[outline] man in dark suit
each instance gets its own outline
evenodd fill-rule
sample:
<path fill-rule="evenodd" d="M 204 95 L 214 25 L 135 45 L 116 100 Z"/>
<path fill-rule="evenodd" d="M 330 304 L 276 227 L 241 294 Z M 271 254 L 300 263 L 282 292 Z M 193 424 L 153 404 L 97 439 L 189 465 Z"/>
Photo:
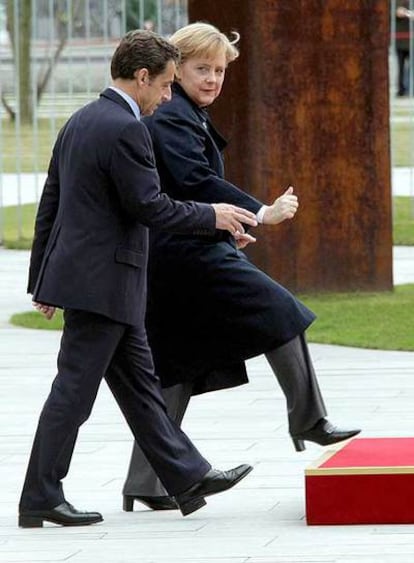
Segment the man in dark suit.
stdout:
<path fill-rule="evenodd" d="M 40 416 L 19 507 L 19 526 L 40 528 L 45 520 L 64 525 L 83 525 L 103 521 L 98 512 L 80 512 L 65 500 L 61 481 L 67 474 L 80 425 L 89 417 L 101 379 L 105 378 L 133 433 L 170 495 L 174 496 L 184 516 L 205 505 L 204 497 L 230 488 L 251 471 L 251 467 L 246 465 L 227 471 L 213 470 L 185 435 L 167 416 L 147 341 L 144 324 L 148 243 L 148 227 L 187 233 L 212 234 L 217 227 L 234 233 L 243 231 L 242 223 L 256 225 L 254 215 L 234 206 L 223 204 L 213 205 L 175 202 L 160 191 L 151 142 L 147 129 L 140 121 L 140 115 L 149 115 L 161 103 L 170 99 L 178 50 L 153 32 L 136 30 L 123 38 L 113 57 L 111 67 L 113 86 L 104 91 L 99 99 L 75 113 L 60 132 L 55 145 L 37 216 L 31 260 L 28 291 L 33 294 L 35 306 L 50 319 L 56 307 L 64 308 L 64 328 L 58 360 L 58 372 Z"/>

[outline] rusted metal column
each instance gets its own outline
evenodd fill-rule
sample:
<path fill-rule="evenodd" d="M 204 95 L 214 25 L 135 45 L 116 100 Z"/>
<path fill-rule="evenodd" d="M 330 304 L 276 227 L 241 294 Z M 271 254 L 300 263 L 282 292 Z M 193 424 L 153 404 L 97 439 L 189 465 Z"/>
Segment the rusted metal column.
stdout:
<path fill-rule="evenodd" d="M 189 0 L 190 21 L 202 20 L 211 22 L 227 33 L 235 28 L 241 35 L 241 57 L 229 67 L 222 96 L 210 110 L 214 121 L 231 142 L 226 152 L 226 176 L 265 202 L 272 202 L 288 184 L 294 185 L 300 199 L 300 209 L 293 222 L 274 227 L 260 227 L 259 240 L 250 251 L 252 258 L 272 276 L 294 291 L 389 290 L 392 286 L 392 255 L 388 81 L 389 4 L 381 0 L 238 0 Z"/>

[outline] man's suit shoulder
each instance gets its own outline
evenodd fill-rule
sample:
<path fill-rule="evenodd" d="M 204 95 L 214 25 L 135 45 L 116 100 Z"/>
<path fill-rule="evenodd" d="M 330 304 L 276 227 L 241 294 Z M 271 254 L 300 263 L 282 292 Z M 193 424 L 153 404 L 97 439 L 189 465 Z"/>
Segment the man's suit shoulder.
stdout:
<path fill-rule="evenodd" d="M 105 138 L 108 138 L 109 133 L 112 137 L 113 141 L 120 140 L 124 138 L 135 138 L 139 142 L 144 142 L 151 145 L 151 140 L 147 128 L 123 105 L 117 103 L 105 97 L 102 97 L 83 109 L 92 112 L 96 116 L 101 127 L 105 129 Z"/>

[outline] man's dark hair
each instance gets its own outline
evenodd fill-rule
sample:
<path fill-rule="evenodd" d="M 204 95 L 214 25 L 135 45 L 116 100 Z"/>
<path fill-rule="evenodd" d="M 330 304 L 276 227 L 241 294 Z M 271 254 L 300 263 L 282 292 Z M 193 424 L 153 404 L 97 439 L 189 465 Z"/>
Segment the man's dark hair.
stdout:
<path fill-rule="evenodd" d="M 150 76 L 155 76 L 161 74 L 165 69 L 169 61 L 179 62 L 179 49 L 159 35 L 151 31 L 143 30 L 132 30 L 123 37 L 112 58 L 111 65 L 111 73 L 112 79 L 133 79 L 135 70 L 143 68 L 148 69 Z"/>

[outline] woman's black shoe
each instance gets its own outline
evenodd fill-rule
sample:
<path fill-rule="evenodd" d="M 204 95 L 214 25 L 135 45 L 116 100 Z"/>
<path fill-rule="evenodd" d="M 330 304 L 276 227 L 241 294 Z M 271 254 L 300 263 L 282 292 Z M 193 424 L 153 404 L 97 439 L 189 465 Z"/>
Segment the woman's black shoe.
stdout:
<path fill-rule="evenodd" d="M 291 436 L 295 447 L 296 451 L 305 451 L 305 446 L 304 441 L 311 441 L 323 446 L 334 444 L 352 437 L 360 433 L 361 429 L 355 429 L 347 430 L 338 428 L 330 423 L 327 419 L 323 418 L 318 421 L 312 428 L 302 433 Z"/>
<path fill-rule="evenodd" d="M 173 498 L 168 496 L 146 496 L 124 495 L 123 498 L 123 510 L 127 512 L 133 511 L 133 506 L 135 500 L 140 502 L 149 508 L 153 510 L 173 510 L 178 509 L 177 504 Z"/>
<path fill-rule="evenodd" d="M 101 514 L 97 512 L 82 512 L 77 510 L 69 503 L 65 501 L 61 504 L 50 510 L 28 510 L 20 512 L 18 522 L 19 527 L 26 528 L 32 528 L 43 527 L 43 522 L 46 521 L 65 526 L 76 526 L 89 525 L 103 521 L 103 518 Z"/>

